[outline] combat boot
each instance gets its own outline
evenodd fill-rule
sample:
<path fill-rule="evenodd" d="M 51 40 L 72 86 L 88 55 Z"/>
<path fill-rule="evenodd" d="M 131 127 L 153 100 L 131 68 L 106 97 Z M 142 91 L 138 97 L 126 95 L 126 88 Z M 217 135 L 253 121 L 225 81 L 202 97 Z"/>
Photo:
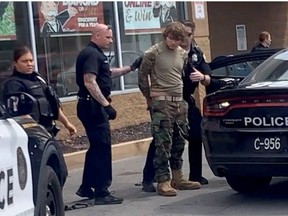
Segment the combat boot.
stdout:
<path fill-rule="evenodd" d="M 177 194 L 177 190 L 176 190 L 172 187 L 171 186 L 170 181 L 166 181 L 164 182 L 158 183 L 157 186 L 157 191 L 159 195 L 166 196 L 176 196 Z"/>
<path fill-rule="evenodd" d="M 176 189 L 183 190 L 191 190 L 198 189 L 202 186 L 201 185 L 199 182 L 195 182 L 184 179 L 182 172 L 182 170 L 172 170 L 172 177 L 171 186 Z"/>

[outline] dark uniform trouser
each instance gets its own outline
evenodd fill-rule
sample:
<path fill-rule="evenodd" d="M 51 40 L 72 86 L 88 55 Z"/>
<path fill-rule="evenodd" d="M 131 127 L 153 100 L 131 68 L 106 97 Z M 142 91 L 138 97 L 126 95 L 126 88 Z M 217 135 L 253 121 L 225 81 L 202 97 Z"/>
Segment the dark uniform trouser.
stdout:
<path fill-rule="evenodd" d="M 201 124 L 202 116 L 198 107 L 194 106 L 189 106 L 188 111 L 189 130 L 189 135 L 188 142 L 189 140 L 188 151 L 190 169 L 189 180 L 199 181 L 202 176 L 202 143 L 201 128 Z"/>
<path fill-rule="evenodd" d="M 90 146 L 86 154 L 82 182 L 82 187 L 95 188 L 95 196 L 98 197 L 110 195 L 108 189 L 112 182 L 112 167 L 111 144 L 111 138 L 109 122 L 106 114 L 102 106 L 97 102 L 93 102 L 89 100 L 84 100 L 79 99 L 77 106 L 77 115 L 84 127 L 86 131 L 87 136 L 89 140 Z"/>
<path fill-rule="evenodd" d="M 153 182 L 155 175 L 155 171 L 153 161 L 155 154 L 156 149 L 155 145 L 155 141 L 154 138 L 153 138 L 149 146 L 149 148 L 147 153 L 146 162 L 143 171 L 143 182 L 145 182 L 149 183 Z"/>
<path fill-rule="evenodd" d="M 188 120 L 190 129 L 189 130 L 189 135 L 188 142 L 189 140 L 188 151 L 189 163 L 190 169 L 189 180 L 199 180 L 202 175 L 202 146 L 201 127 L 201 123 L 202 117 L 199 109 L 195 106 L 189 106 L 188 111 Z M 152 182 L 155 175 L 155 171 L 153 163 L 153 159 L 155 154 L 156 147 L 155 146 L 155 142 L 154 137 L 149 146 L 148 153 L 147 152 L 146 162 L 143 171 L 143 182 Z"/>
<path fill-rule="evenodd" d="M 178 101 L 156 100 L 152 100 L 152 134 L 155 140 L 155 145 L 156 149 L 154 158 L 153 162 L 155 170 L 155 178 L 157 182 L 164 182 L 170 180 L 169 162 L 172 170 L 177 170 L 182 169 L 183 161 L 182 157 L 185 146 L 185 139 L 184 137 L 188 135 L 187 111 L 188 106 L 185 101 Z"/>

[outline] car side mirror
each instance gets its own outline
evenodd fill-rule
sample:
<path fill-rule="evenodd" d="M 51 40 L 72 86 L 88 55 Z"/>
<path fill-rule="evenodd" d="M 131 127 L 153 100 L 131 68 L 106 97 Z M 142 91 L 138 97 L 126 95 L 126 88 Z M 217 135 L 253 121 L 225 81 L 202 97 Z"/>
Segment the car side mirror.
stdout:
<path fill-rule="evenodd" d="M 9 114 L 12 116 L 30 115 L 35 119 L 33 120 L 39 121 L 39 109 L 37 100 L 32 96 L 29 94 L 22 92 L 11 95 L 7 100 L 7 107 L 6 107 Z"/>

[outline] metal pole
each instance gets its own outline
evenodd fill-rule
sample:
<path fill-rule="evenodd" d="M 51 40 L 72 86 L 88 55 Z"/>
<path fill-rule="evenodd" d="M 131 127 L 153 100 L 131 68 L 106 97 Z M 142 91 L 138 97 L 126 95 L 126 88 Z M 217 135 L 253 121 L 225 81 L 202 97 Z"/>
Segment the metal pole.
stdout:
<path fill-rule="evenodd" d="M 37 52 L 36 48 L 35 31 L 34 26 L 33 13 L 32 2 L 30 1 L 26 2 L 28 3 L 28 17 L 30 33 L 31 46 L 34 58 L 35 66 L 35 71 L 38 71 L 38 65 Z"/>
<path fill-rule="evenodd" d="M 115 23 L 116 41 L 116 47 L 118 55 L 117 58 L 119 63 L 119 67 L 123 67 L 122 54 L 121 40 L 120 33 L 120 26 L 118 16 L 118 12 L 117 1 L 113 1 L 114 7 L 114 17 Z M 122 75 L 120 78 L 120 84 L 122 92 L 124 91 L 124 78 Z"/>

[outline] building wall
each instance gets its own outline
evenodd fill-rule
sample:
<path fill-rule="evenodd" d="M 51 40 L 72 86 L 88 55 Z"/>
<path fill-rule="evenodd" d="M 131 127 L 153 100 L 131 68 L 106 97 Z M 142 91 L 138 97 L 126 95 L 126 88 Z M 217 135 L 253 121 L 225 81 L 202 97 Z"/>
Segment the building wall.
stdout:
<path fill-rule="evenodd" d="M 212 59 L 219 55 L 240 53 L 237 49 L 237 44 L 235 26 L 238 24 L 243 24 L 246 26 L 247 40 L 247 51 L 240 51 L 243 52 L 250 52 L 255 43 L 258 39 L 258 36 L 261 31 L 267 31 L 271 33 L 272 37 L 272 41 L 271 48 L 277 48 L 286 47 L 288 44 L 287 14 L 288 4 L 285 2 L 246 2 L 207 2 L 210 35 L 211 55 Z"/>

